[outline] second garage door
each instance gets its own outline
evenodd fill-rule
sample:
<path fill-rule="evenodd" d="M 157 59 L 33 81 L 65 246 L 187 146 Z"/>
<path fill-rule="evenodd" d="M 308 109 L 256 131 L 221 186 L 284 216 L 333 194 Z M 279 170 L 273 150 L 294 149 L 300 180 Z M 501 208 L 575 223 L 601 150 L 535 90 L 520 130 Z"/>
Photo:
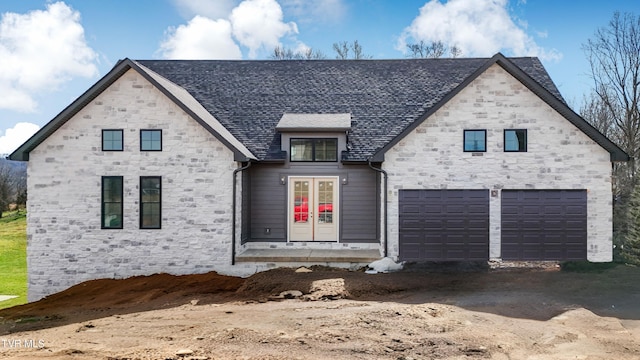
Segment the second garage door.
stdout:
<path fill-rule="evenodd" d="M 503 260 L 583 260 L 587 258 L 587 190 L 502 190 L 502 226 L 501 247 Z"/>
<path fill-rule="evenodd" d="M 399 190 L 399 231 L 400 261 L 470 261 L 487 260 L 489 255 L 489 190 Z"/>

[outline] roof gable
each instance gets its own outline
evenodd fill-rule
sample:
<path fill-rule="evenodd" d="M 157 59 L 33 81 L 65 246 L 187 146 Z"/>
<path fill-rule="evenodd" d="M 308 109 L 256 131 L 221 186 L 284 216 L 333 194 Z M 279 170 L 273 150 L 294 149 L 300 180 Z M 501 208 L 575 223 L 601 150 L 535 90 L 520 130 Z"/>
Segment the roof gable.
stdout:
<path fill-rule="evenodd" d="M 527 66 L 520 67 L 511 60 L 498 53 L 488 60 L 453 90 L 447 94 L 436 104 L 430 108 L 415 121 L 371 157 L 369 161 L 378 162 L 384 161 L 384 154 L 418 126 L 466 87 L 479 76 L 492 66 L 496 64 L 500 66 L 550 106 L 602 147 L 610 153 L 611 161 L 629 161 L 630 157 L 619 147 L 576 113 L 566 104 L 548 75 L 540 83 L 528 74 L 536 72 L 529 69 L 529 73 L 522 69 Z M 538 62 L 533 62 L 528 67 L 543 66 Z M 548 80 L 551 84 L 545 84 Z"/>
<path fill-rule="evenodd" d="M 13 160 L 28 161 L 30 152 L 69 120 L 83 108 L 97 97 L 130 69 L 134 69 L 198 122 L 205 128 L 234 152 L 236 160 L 241 161 L 254 160 L 255 156 L 220 124 L 191 96 L 183 89 L 131 60 L 127 59 L 121 61 L 108 73 L 49 122 L 8 157 Z"/>

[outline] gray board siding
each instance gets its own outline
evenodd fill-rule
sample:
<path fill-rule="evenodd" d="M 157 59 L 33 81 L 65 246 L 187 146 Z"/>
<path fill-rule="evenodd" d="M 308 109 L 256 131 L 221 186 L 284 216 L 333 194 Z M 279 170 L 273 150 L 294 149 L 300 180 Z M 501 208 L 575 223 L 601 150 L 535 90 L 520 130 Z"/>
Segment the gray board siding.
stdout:
<path fill-rule="evenodd" d="M 287 242 L 287 216 L 288 184 L 283 185 L 280 180 L 282 176 L 337 176 L 348 179 L 347 185 L 339 181 L 340 190 L 339 194 L 340 208 L 340 232 L 339 241 L 345 243 L 379 243 L 379 223 L 380 215 L 378 207 L 379 199 L 379 178 L 378 173 L 372 170 L 366 165 L 343 165 L 338 167 L 334 164 L 330 165 L 304 166 L 289 166 L 274 164 L 256 164 L 251 167 L 244 178 L 244 187 L 251 190 L 243 196 L 249 204 L 243 213 L 243 229 L 249 232 L 242 235 L 243 242 Z M 265 233 L 266 228 L 270 228 L 270 235 Z"/>

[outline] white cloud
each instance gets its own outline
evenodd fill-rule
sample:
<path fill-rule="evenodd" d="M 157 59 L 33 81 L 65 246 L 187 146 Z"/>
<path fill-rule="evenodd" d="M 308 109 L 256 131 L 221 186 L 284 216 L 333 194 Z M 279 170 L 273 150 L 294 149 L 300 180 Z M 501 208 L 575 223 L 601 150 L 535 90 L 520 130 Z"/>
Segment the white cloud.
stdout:
<path fill-rule="evenodd" d="M 54 90 L 65 82 L 76 76 L 91 77 L 98 73 L 95 62 L 98 55 L 87 45 L 84 35 L 84 30 L 80 22 L 80 14 L 72 9 L 63 2 L 49 3 L 46 10 L 36 10 L 24 14 L 4 13 L 0 19 L 0 94 L 0 108 L 25 112 L 35 111 L 37 104 L 33 97 L 36 93 Z"/>
<path fill-rule="evenodd" d="M 507 10 L 508 0 L 450 0 L 444 4 L 438 0 L 431 0 L 420 9 L 420 13 L 404 31 L 397 43 L 397 50 L 406 51 L 406 43 L 424 41 L 428 43 L 435 41 L 441 41 L 447 44 L 457 46 L 465 57 L 480 56 L 490 56 L 501 51 L 510 56 L 537 56 L 544 60 L 559 60 L 562 56 L 556 49 L 547 50 L 537 45 L 533 39 L 525 32 L 526 24 L 516 25 Z"/>
<path fill-rule="evenodd" d="M 161 45 L 160 52 L 163 58 L 172 59 L 240 59 L 242 55 L 239 47 L 233 40 L 231 36 L 232 30 L 230 22 L 222 19 L 214 20 L 200 16 L 195 16 L 188 24 L 169 29 L 165 40 Z"/>
<path fill-rule="evenodd" d="M 279 39 L 287 34 L 299 32 L 295 23 L 284 23 L 282 10 L 279 4 L 274 0 L 246 0 L 231 11 L 230 19 L 232 24 L 234 37 L 243 45 L 249 48 L 249 58 L 255 58 L 258 50 L 264 48 L 270 50 L 279 45 Z"/>
<path fill-rule="evenodd" d="M 4 135 L 0 136 L 0 154 L 10 154 L 15 150 L 39 130 L 39 126 L 35 124 L 24 122 L 17 123 L 13 128 L 7 129 Z"/>
<path fill-rule="evenodd" d="M 177 28 L 169 28 L 158 53 L 164 58 L 175 59 L 242 59 L 241 45 L 249 48 L 249 58 L 256 58 L 258 50 L 265 49 L 270 53 L 279 43 L 280 38 L 291 33 L 297 33 L 297 27 L 295 23 L 284 23 L 282 10 L 277 0 L 247 0 L 243 1 L 229 12 L 223 11 L 216 12 L 206 7 L 215 5 L 211 2 L 196 5 L 196 0 L 174 0 L 182 6 L 191 6 L 192 11 L 202 11 L 201 15 L 197 15 L 185 25 L 181 25 Z M 210 16 L 227 15 L 214 21 Z M 218 2 L 228 5 L 234 2 L 230 0 Z"/>
<path fill-rule="evenodd" d="M 281 0 L 282 5 L 286 9 L 288 14 L 291 14 L 302 22 L 309 23 L 313 22 L 332 23 L 339 23 L 343 21 L 348 12 L 348 8 L 344 0 Z"/>
<path fill-rule="evenodd" d="M 228 18 L 232 10 L 240 2 L 236 0 L 173 0 L 179 11 L 184 17 L 189 19 L 197 15 L 203 16 L 212 19 Z"/>

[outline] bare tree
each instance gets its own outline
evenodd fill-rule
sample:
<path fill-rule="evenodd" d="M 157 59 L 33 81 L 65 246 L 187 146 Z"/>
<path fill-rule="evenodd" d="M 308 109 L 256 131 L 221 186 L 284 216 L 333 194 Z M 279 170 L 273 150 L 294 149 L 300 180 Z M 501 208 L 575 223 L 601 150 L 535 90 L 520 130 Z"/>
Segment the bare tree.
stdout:
<path fill-rule="evenodd" d="M 326 59 L 326 56 L 320 51 L 309 48 L 303 51 L 293 51 L 292 49 L 278 46 L 273 50 L 273 53 L 268 57 L 274 60 L 315 60 Z"/>
<path fill-rule="evenodd" d="M 409 57 L 416 58 L 440 58 L 446 55 L 448 50 L 450 57 L 455 58 L 460 57 L 462 53 L 461 49 L 455 45 L 447 46 L 444 42 L 440 41 L 436 41 L 429 43 L 427 43 L 421 40 L 420 42 L 406 45 L 410 53 Z"/>
<path fill-rule="evenodd" d="M 356 40 L 351 43 L 344 41 L 333 44 L 333 48 L 336 53 L 336 59 L 346 60 L 347 59 L 352 59 L 356 60 L 363 59 L 371 59 L 373 56 L 364 54 L 362 47 L 357 40 Z"/>
<path fill-rule="evenodd" d="M 452 58 L 457 58 L 461 56 L 462 56 L 462 51 L 458 46 L 454 45 L 451 45 L 449 49 L 451 57 Z"/>
<path fill-rule="evenodd" d="M 637 202 L 631 201 L 633 191 L 638 185 L 638 171 L 634 160 L 640 155 L 640 113 L 638 108 L 640 100 L 640 17 L 628 13 L 623 15 L 616 11 L 607 26 L 597 29 L 592 39 L 582 46 L 589 61 L 594 85 L 592 101 L 584 105 L 582 116 L 591 121 L 594 126 L 617 142 L 632 158 L 631 162 L 614 164 L 613 172 L 614 178 L 614 241 L 622 250 L 622 258 L 626 257 L 625 251 L 633 251 L 633 244 L 640 244 L 639 241 L 630 238 L 630 214 Z"/>
<path fill-rule="evenodd" d="M 583 101 L 579 111 L 580 115 L 599 131 L 604 135 L 613 140 L 618 141 L 620 136 L 620 132 L 615 122 L 614 117 L 609 108 L 596 93 L 592 92 L 589 96 L 585 95 L 583 97 Z"/>
<path fill-rule="evenodd" d="M 640 155 L 640 113 L 638 107 L 640 99 L 640 18 L 628 13 L 624 15 L 616 12 L 607 27 L 599 28 L 595 33 L 594 38 L 589 40 L 583 47 L 591 66 L 591 71 L 594 82 L 594 91 L 612 116 L 615 125 L 621 133 L 620 146 L 635 159 Z M 629 166 L 628 176 L 635 182 L 636 174 L 636 167 L 632 160 Z"/>

